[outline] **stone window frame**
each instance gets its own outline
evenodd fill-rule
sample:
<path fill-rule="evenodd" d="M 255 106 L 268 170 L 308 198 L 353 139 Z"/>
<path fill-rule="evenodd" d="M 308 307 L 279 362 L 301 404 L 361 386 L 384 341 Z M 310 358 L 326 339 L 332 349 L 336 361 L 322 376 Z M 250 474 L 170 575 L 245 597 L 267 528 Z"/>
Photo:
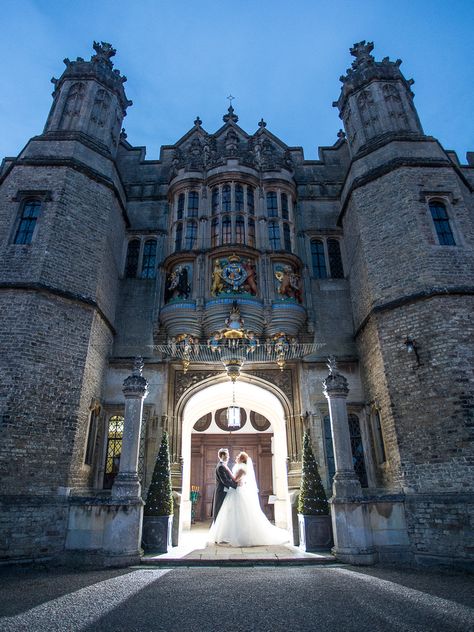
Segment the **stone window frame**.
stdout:
<path fill-rule="evenodd" d="M 249 228 L 250 221 L 255 222 L 255 198 L 256 190 L 255 186 L 240 180 L 236 179 L 221 182 L 210 187 L 210 214 L 212 218 L 209 232 L 207 234 L 207 240 L 211 248 L 220 246 L 237 245 L 241 245 L 237 233 L 237 218 L 244 217 L 244 232 L 245 236 L 252 232 Z M 223 226 L 229 217 L 230 219 L 230 236 L 227 231 L 228 239 L 224 241 L 224 235 Z M 216 226 L 215 218 L 218 218 L 218 222 L 220 227 L 220 231 L 217 239 L 213 238 L 212 226 Z M 226 206 L 224 209 L 223 194 L 224 187 L 229 191 L 230 195 Z M 252 191 L 254 206 L 249 205 L 249 191 Z M 242 196 L 240 202 L 237 204 L 237 191 L 241 189 Z M 255 248 L 255 238 L 253 245 Z"/>
<path fill-rule="evenodd" d="M 370 407 L 368 413 L 374 457 L 375 465 L 379 468 L 384 469 L 388 463 L 388 453 L 384 436 L 382 418 L 380 406 L 375 402 L 373 402 Z M 376 429 L 376 414 L 378 417 L 379 423 Z"/>
<path fill-rule="evenodd" d="M 18 203 L 17 211 L 10 235 L 9 244 L 17 246 L 30 246 L 36 239 L 39 228 L 47 210 L 47 202 L 52 201 L 52 194 L 50 190 L 38 190 L 19 190 L 12 199 L 12 201 Z M 27 243 L 16 243 L 25 207 L 30 202 L 40 202 L 40 210 L 35 222 L 35 224 L 31 238 Z"/>
<path fill-rule="evenodd" d="M 99 400 L 93 397 L 89 406 L 89 411 L 87 429 L 85 435 L 83 465 L 92 469 L 96 464 L 99 458 L 97 447 L 97 441 L 100 429 L 99 428 L 103 415 L 103 410 Z"/>
<path fill-rule="evenodd" d="M 273 250 L 284 251 L 292 253 L 295 251 L 294 222 L 294 208 L 295 206 L 293 193 L 289 190 L 280 185 L 272 185 L 265 188 L 263 192 L 263 204 L 264 208 L 263 212 L 267 221 L 267 231 L 268 249 Z M 270 238 L 270 231 L 268 227 L 270 223 L 277 223 L 279 227 L 280 243 L 280 248 L 273 248 Z M 274 194 L 276 203 L 275 214 L 270 215 L 268 207 L 269 194 Z M 289 243 L 285 238 L 285 226 L 289 232 Z"/>
<path fill-rule="evenodd" d="M 430 232 L 433 239 L 433 247 L 445 249 L 447 248 L 455 248 L 464 245 L 463 242 L 452 207 L 456 202 L 452 194 L 448 192 L 434 192 L 432 193 L 424 192 L 424 200 L 426 211 L 427 220 L 430 227 Z M 432 215 L 430 205 L 433 203 L 439 203 L 445 208 L 453 238 L 455 243 L 453 244 L 441 244 Z"/>
<path fill-rule="evenodd" d="M 337 281 L 347 279 L 347 267 L 345 262 L 342 236 L 338 234 L 312 234 L 309 239 L 309 255 L 308 259 L 311 263 L 310 270 L 310 276 L 315 279 L 322 280 L 335 280 Z M 314 270 L 313 263 L 312 243 L 317 241 L 322 242 L 323 246 L 326 271 L 326 277 L 321 277 L 316 275 Z M 331 267 L 331 259 L 329 253 L 328 242 L 332 240 L 339 243 L 339 251 L 343 275 L 344 276 L 334 276 Z"/>
<path fill-rule="evenodd" d="M 149 234 L 129 234 L 125 240 L 123 257 L 122 274 L 122 279 L 130 278 L 150 280 L 156 278 L 157 274 L 159 245 L 160 241 L 157 234 L 151 233 Z M 146 242 L 150 241 L 155 240 L 156 244 L 154 270 L 154 276 L 142 277 L 143 262 L 144 250 Z M 136 274 L 132 276 L 127 276 L 127 261 L 130 242 L 136 241 L 140 242 Z"/>

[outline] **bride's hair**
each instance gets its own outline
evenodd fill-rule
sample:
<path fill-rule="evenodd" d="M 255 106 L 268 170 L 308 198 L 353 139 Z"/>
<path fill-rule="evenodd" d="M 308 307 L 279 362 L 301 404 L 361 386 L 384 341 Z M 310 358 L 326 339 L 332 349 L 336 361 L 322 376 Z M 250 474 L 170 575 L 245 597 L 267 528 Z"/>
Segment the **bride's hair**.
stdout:
<path fill-rule="evenodd" d="M 239 462 L 242 462 L 246 464 L 248 459 L 248 455 L 246 452 L 242 451 L 243 452 L 240 452 L 237 458 L 238 463 Z"/>

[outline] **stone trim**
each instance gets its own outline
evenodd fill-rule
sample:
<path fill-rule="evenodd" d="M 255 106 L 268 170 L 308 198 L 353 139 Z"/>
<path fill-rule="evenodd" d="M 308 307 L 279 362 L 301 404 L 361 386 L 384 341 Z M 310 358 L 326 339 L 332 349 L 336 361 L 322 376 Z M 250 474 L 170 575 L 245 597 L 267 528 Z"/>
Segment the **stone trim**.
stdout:
<path fill-rule="evenodd" d="M 75 293 L 53 287 L 43 283 L 4 282 L 0 282 L 0 290 L 19 290 L 50 294 L 57 296 L 88 307 L 92 307 L 99 315 L 114 336 L 116 335 L 116 331 L 113 325 L 94 299 Z"/>
<path fill-rule="evenodd" d="M 354 334 L 354 338 L 357 338 L 362 331 L 366 326 L 373 315 L 380 312 L 389 311 L 408 304 L 440 296 L 467 296 L 474 295 L 474 286 L 456 286 L 452 288 L 433 288 L 404 296 L 373 307 L 365 317 L 357 328 Z"/>

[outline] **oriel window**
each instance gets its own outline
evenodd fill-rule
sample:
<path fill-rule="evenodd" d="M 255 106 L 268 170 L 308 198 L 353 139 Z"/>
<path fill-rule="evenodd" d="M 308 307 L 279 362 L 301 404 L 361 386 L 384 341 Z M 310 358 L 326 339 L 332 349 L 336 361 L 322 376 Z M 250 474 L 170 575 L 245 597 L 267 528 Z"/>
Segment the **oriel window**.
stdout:
<path fill-rule="evenodd" d="M 224 216 L 222 220 L 222 242 L 223 244 L 227 244 L 231 243 L 231 218 L 228 216 Z"/>
<path fill-rule="evenodd" d="M 150 239 L 145 242 L 143 252 L 142 269 L 141 278 L 146 279 L 146 278 L 151 279 L 155 278 L 156 272 L 156 249 L 157 243 L 155 239 Z"/>
<path fill-rule="evenodd" d="M 255 211 L 255 205 L 254 188 L 249 186 L 247 188 L 247 210 L 249 214 L 253 215 Z"/>
<path fill-rule="evenodd" d="M 197 223 L 194 221 L 188 221 L 186 228 L 186 238 L 185 236 L 186 243 L 185 247 L 187 250 L 191 250 L 195 247 L 197 238 Z"/>
<path fill-rule="evenodd" d="M 212 219 L 211 226 L 211 247 L 215 247 L 218 245 L 219 235 L 219 220 L 216 216 Z"/>
<path fill-rule="evenodd" d="M 188 217 L 198 217 L 199 198 L 199 194 L 195 191 L 190 191 L 188 194 Z"/>
<path fill-rule="evenodd" d="M 291 247 L 291 235 L 290 226 L 286 223 L 284 223 L 283 226 L 284 246 L 285 250 L 291 252 L 292 248 Z"/>
<path fill-rule="evenodd" d="M 239 184 L 237 184 L 235 188 L 235 210 L 238 212 L 242 212 L 244 209 L 244 196 L 243 187 Z"/>
<path fill-rule="evenodd" d="M 182 247 L 182 238 L 183 228 L 182 223 L 178 223 L 176 226 L 175 239 L 175 252 L 177 252 L 181 251 Z"/>
<path fill-rule="evenodd" d="M 225 212 L 230 212 L 231 210 L 231 189 L 230 185 L 224 185 L 222 189 L 222 210 Z"/>
<path fill-rule="evenodd" d="M 219 196 L 219 189 L 220 188 L 216 187 L 212 189 L 212 214 L 215 215 L 219 212 L 219 201 L 220 203 Z"/>
<path fill-rule="evenodd" d="M 177 215 L 177 219 L 182 219 L 183 217 L 184 211 L 185 197 L 184 193 L 181 193 L 178 198 Z"/>
<path fill-rule="evenodd" d="M 281 248 L 280 228 L 278 222 L 269 222 L 268 226 L 270 247 L 274 250 L 280 250 Z"/>
<path fill-rule="evenodd" d="M 245 243 L 245 224 L 244 217 L 240 215 L 236 217 L 236 243 L 243 244 Z"/>
<path fill-rule="evenodd" d="M 277 194 L 273 191 L 269 191 L 266 196 L 267 202 L 267 208 L 268 216 L 271 217 L 277 217 L 278 215 Z"/>
<path fill-rule="evenodd" d="M 282 193 L 281 196 L 281 203 L 282 215 L 283 219 L 288 219 L 289 217 L 288 197 L 286 193 Z"/>
<path fill-rule="evenodd" d="M 14 241 L 15 244 L 30 244 L 32 240 L 34 232 L 41 208 L 41 202 L 38 200 L 32 200 L 24 202 L 21 217 L 17 232 Z"/>
<path fill-rule="evenodd" d="M 248 221 L 248 245 L 252 247 L 255 247 L 255 221 L 253 218 L 249 218 Z"/>

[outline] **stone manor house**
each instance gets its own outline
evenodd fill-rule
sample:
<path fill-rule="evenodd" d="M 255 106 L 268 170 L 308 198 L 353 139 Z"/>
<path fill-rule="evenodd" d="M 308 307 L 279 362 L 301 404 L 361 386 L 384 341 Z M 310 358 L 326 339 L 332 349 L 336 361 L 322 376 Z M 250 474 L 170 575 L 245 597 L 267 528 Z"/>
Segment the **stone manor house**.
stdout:
<path fill-rule="evenodd" d="M 372 43 L 359 42 L 350 51 L 353 58 L 336 103 L 343 125 L 333 146 L 319 148 L 318 159 L 306 159 L 300 147 L 291 147 L 273 134 L 263 119 L 249 132 L 241 128 L 231 104 L 218 131 L 207 131 L 200 119 L 173 145 L 162 146 L 159 160 L 146 160 L 144 147 L 132 146 L 122 126 L 129 102 L 124 89 L 125 78 L 113 65 L 114 48 L 95 42 L 91 61 L 66 59 L 64 73 L 54 83 L 52 107 L 43 132 L 29 140 L 19 156 L 4 159 L 0 169 L 0 477 L 0 551 L 2 560 L 90 558 L 120 565 L 139 558 L 143 501 L 164 429 L 169 433 L 175 500 L 174 539 L 176 543 L 192 521 L 209 521 L 217 448 L 246 449 L 256 462 L 261 504 L 268 517 L 297 535 L 295 501 L 301 474 L 302 434 L 307 428 L 331 502 L 336 555 L 343 561 L 370 563 L 378 560 L 468 567 L 473 558 L 474 262 L 474 154 L 464 163 L 423 130 L 413 102 L 412 83 L 400 71 L 401 60 L 374 60 Z M 190 488 L 199 487 L 199 502 L 191 507 Z"/>

